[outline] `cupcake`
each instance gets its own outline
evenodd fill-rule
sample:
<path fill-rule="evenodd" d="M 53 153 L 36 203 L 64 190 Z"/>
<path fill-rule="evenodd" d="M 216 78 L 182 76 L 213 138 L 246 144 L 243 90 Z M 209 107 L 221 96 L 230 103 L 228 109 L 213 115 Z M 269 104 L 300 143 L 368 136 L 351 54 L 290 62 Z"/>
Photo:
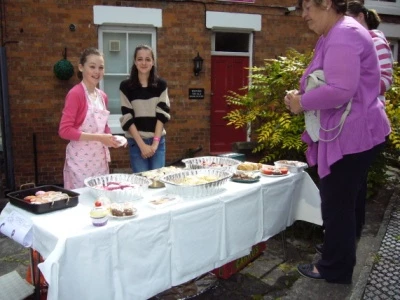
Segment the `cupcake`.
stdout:
<path fill-rule="evenodd" d="M 124 210 L 119 203 L 112 203 L 110 207 L 111 214 L 114 216 L 120 217 L 124 216 Z"/>
<path fill-rule="evenodd" d="M 90 216 L 92 220 L 92 224 L 97 227 L 106 225 L 108 221 L 108 210 L 104 207 L 102 202 L 101 201 L 97 201 L 95 202 L 95 206 L 90 212 Z"/>

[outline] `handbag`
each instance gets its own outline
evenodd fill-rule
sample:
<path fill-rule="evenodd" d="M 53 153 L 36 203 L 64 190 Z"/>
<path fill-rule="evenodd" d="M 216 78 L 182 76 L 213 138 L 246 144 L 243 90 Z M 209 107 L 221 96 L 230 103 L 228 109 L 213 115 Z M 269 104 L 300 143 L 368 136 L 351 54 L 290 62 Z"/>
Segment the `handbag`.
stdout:
<path fill-rule="evenodd" d="M 329 129 L 323 128 L 320 123 L 320 110 L 312 110 L 304 112 L 306 130 L 313 142 L 323 141 L 324 142 L 330 142 L 334 140 L 338 137 L 342 130 L 345 121 L 347 117 L 350 112 L 352 104 L 352 99 L 350 99 L 340 119 L 339 124 Z M 323 70 L 315 70 L 307 76 L 306 83 L 306 87 L 305 91 L 308 91 L 326 84 L 324 75 Z M 337 134 L 332 138 L 327 140 L 320 138 L 320 130 L 327 132 L 338 130 Z M 335 107 L 338 109 L 344 105 L 339 105 L 341 106 Z"/>

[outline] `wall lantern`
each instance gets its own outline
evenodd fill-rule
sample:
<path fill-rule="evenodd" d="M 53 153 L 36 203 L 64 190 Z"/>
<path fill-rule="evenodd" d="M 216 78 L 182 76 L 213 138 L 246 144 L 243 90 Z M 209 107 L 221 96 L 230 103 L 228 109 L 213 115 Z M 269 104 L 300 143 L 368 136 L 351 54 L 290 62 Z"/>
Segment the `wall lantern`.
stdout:
<path fill-rule="evenodd" d="M 198 76 L 202 69 L 203 62 L 203 58 L 199 56 L 199 52 L 196 57 L 193 59 L 194 67 L 193 72 L 194 70 L 194 75 L 197 76 Z"/>

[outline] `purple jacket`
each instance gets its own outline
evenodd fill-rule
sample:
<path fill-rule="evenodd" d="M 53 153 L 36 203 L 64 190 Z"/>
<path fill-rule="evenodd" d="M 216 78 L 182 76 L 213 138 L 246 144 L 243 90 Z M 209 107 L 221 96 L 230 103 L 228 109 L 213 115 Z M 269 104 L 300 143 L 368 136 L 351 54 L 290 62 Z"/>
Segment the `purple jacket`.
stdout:
<path fill-rule="evenodd" d="M 317 43 L 313 59 L 300 80 L 300 93 L 303 94 L 301 102 L 304 110 L 320 110 L 320 118 L 321 126 L 328 129 L 336 126 L 339 122 L 346 105 L 351 98 L 353 99 L 351 111 L 346 120 L 339 137 L 330 142 L 322 142 L 314 143 L 305 131 L 301 139 L 309 145 L 305 155 L 310 166 L 318 164 L 318 173 L 321 179 L 330 173 L 330 166 L 347 154 L 358 153 L 368 150 L 385 141 L 385 137 L 391 133 L 390 124 L 381 101 L 378 100 L 380 85 L 380 71 L 376 51 L 370 33 L 351 17 L 343 17 L 332 27 L 327 36 L 321 36 Z M 320 87 L 305 93 L 307 75 L 317 69 L 323 69 L 325 77 L 326 85 Z M 336 135 L 338 131 L 328 132 L 320 130 L 321 139 L 328 140 Z M 339 110 L 335 107 L 343 105 Z"/>

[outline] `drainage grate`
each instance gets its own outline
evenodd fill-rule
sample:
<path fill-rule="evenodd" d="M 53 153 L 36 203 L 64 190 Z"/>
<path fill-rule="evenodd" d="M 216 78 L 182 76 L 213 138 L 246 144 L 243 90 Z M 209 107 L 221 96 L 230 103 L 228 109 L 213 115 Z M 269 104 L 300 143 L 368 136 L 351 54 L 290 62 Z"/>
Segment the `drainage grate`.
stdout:
<path fill-rule="evenodd" d="M 371 272 L 364 292 L 364 300 L 386 299 L 395 300 L 400 300 L 400 208 L 396 208 L 392 213 L 389 222 L 384 238 L 381 245 L 375 262 Z"/>

